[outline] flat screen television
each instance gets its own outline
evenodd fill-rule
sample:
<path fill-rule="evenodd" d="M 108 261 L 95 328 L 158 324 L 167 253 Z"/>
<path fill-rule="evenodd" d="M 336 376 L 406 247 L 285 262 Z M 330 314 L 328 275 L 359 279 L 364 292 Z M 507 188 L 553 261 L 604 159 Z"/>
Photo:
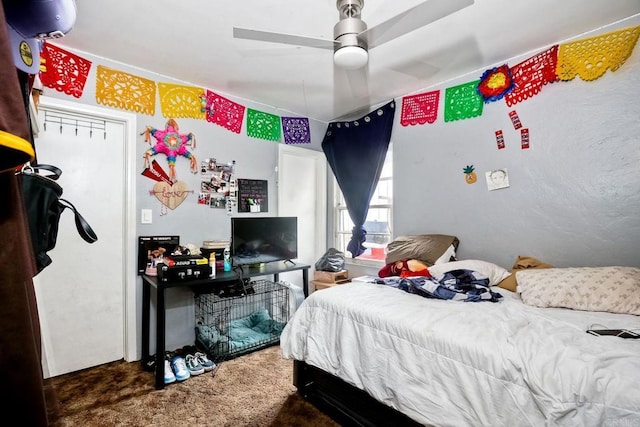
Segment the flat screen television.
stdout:
<path fill-rule="evenodd" d="M 231 217 L 231 250 L 232 262 L 234 266 L 240 266 L 281 261 L 291 261 L 297 258 L 297 217 Z"/>

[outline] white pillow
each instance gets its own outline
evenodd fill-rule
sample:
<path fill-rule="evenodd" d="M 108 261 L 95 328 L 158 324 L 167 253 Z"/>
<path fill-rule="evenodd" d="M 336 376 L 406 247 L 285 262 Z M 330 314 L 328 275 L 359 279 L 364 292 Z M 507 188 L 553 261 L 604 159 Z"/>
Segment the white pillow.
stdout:
<path fill-rule="evenodd" d="M 452 258 L 455 259 L 456 255 L 456 248 L 453 244 L 449 246 L 449 248 L 433 263 L 436 264 L 440 264 L 450 262 Z"/>
<path fill-rule="evenodd" d="M 438 276 L 452 270 L 463 269 L 471 270 L 477 272 L 486 277 L 489 278 L 489 285 L 492 286 L 496 285 L 511 274 L 508 270 L 493 263 L 480 260 L 460 260 L 456 261 L 438 264 L 428 267 L 429 272 L 433 276 Z"/>
<path fill-rule="evenodd" d="M 589 311 L 600 311 L 640 315 L 640 268 L 630 267 L 611 266 L 609 267 L 588 267 L 533 269 L 520 270 L 516 273 L 517 285 L 517 290 L 521 295 L 522 301 L 526 304 L 538 307 L 558 307 Z"/>

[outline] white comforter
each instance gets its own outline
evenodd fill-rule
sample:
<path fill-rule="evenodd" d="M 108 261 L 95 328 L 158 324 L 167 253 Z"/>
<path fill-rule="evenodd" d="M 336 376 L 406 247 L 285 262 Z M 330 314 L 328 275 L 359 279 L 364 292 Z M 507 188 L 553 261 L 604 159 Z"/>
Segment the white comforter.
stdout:
<path fill-rule="evenodd" d="M 640 316 L 576 311 L 565 309 L 537 308 L 524 305 L 515 293 L 496 288 L 505 298 L 500 302 L 459 302 L 430 299 L 381 285 L 354 282 L 315 292 L 299 307 L 281 335 L 281 349 L 284 357 L 302 360 L 343 379 L 421 423 L 445 426 L 640 426 L 640 340 L 593 336 L 584 332 L 587 328 L 629 329 L 640 328 Z"/>

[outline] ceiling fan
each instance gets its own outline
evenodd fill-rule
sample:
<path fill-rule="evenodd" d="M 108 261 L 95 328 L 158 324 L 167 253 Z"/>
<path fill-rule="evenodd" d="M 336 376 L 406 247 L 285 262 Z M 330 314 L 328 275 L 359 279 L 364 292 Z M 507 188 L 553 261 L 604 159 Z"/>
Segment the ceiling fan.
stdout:
<path fill-rule="evenodd" d="M 243 28 L 234 26 L 233 34 L 235 38 L 247 39 L 333 50 L 334 63 L 339 67 L 346 69 L 356 69 L 364 67 L 368 62 L 368 50 L 408 33 L 473 4 L 475 0 L 429 0 L 419 4 L 371 28 L 361 19 L 361 12 L 364 5 L 364 0 L 337 0 L 336 4 L 340 19 L 334 26 L 334 40 Z"/>

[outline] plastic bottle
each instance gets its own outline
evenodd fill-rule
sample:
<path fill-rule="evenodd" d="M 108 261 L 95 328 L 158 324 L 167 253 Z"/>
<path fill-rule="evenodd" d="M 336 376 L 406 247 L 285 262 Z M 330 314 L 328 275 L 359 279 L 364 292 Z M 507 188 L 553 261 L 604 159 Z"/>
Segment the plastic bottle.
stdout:
<path fill-rule="evenodd" d="M 226 247 L 224 250 L 224 271 L 227 272 L 231 271 L 232 267 L 231 266 L 230 251 L 229 247 Z"/>
<path fill-rule="evenodd" d="M 216 276 L 216 269 L 215 252 L 211 252 L 210 256 L 209 257 L 209 265 L 211 269 L 210 277 L 212 277 L 212 278 Z"/>

